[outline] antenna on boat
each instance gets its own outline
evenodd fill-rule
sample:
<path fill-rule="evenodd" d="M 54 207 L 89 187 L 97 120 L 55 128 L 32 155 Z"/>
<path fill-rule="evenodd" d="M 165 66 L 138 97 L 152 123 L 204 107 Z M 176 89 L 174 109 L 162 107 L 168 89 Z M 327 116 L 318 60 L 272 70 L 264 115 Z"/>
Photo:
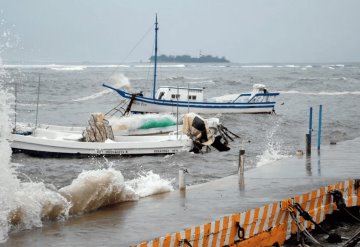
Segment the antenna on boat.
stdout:
<path fill-rule="evenodd" d="M 38 118 L 38 109 L 39 103 L 40 87 L 40 75 L 39 73 L 38 85 L 37 100 L 36 114 L 35 129 L 37 128 Z"/>
<path fill-rule="evenodd" d="M 177 96 L 176 94 L 177 102 L 177 132 L 176 130 L 177 135 L 177 139 L 178 141 L 178 137 L 179 133 L 178 131 L 179 119 L 178 121 L 179 111 L 178 106 L 179 98 L 180 94 L 179 96 L 179 86 L 177 86 Z"/>
<path fill-rule="evenodd" d="M 155 99 L 156 82 L 156 78 L 157 62 L 157 33 L 159 28 L 158 27 L 157 15 L 156 13 L 155 29 L 155 46 L 154 63 L 154 73 L 153 90 L 153 99 Z"/>
<path fill-rule="evenodd" d="M 14 126 L 13 133 L 16 133 L 17 117 L 17 84 L 15 81 L 14 89 L 15 93 L 14 91 L 15 100 L 14 113 Z"/>

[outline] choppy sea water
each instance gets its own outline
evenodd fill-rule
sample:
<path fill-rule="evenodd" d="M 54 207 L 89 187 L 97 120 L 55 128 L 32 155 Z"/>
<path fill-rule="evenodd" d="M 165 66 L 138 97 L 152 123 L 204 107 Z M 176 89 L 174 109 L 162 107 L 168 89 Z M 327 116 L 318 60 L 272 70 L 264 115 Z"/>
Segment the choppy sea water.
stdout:
<path fill-rule="evenodd" d="M 120 66 L 54 65 L 3 66 L 1 76 L 1 157 L 5 157 L 1 162 L 1 203 L 5 206 L 0 215 L 1 238 L 5 241 L 9 232 L 42 226 L 43 206 L 50 199 L 50 205 L 56 205 L 44 213 L 52 212 L 54 217 L 65 219 L 70 215 L 94 210 L 105 199 L 94 196 L 93 203 L 79 203 L 77 212 L 69 212 L 65 191 L 75 194 L 87 188 L 95 188 L 98 183 L 107 183 L 110 189 L 107 196 L 116 203 L 128 200 L 135 200 L 156 193 L 177 189 L 177 177 L 179 168 L 187 168 L 190 173 L 187 177 L 187 184 L 198 184 L 237 173 L 238 155 L 240 147 L 246 150 L 246 169 L 251 169 L 257 166 L 270 165 L 275 160 L 293 156 L 298 149 L 304 149 L 305 135 L 308 131 L 309 106 L 314 108 L 314 127 L 313 144 L 316 145 L 318 106 L 323 104 L 322 145 L 327 145 L 332 141 L 344 141 L 360 136 L 360 111 L 357 107 L 360 97 L 360 64 L 298 64 L 294 65 L 278 64 L 253 65 L 233 64 L 220 65 L 212 64 L 190 64 L 160 65 L 158 71 L 158 85 L 204 87 L 207 98 L 216 97 L 251 91 L 253 83 L 264 83 L 270 92 L 280 92 L 276 107 L 276 114 L 255 115 L 229 114 L 217 115 L 225 126 L 242 137 L 230 143 L 231 151 L 222 154 L 214 150 L 205 154 L 182 153 L 173 155 L 107 158 L 69 159 L 54 159 L 36 158 L 21 154 L 15 154 L 10 157 L 10 151 L 6 142 L 6 133 L 10 131 L 15 118 L 12 111 L 17 110 L 16 122 L 23 124 L 35 124 L 38 92 L 39 88 L 38 123 L 73 126 L 85 126 L 91 112 L 106 112 L 118 104 L 120 99 L 117 94 L 101 86 L 103 82 L 120 85 L 129 84 L 133 92 L 143 91 L 147 95 L 151 95 L 152 83 L 152 67 L 144 64 L 128 64 Z M 9 214 L 21 223 L 16 228 L 8 223 Z M 15 106 L 15 83 L 17 89 Z"/>

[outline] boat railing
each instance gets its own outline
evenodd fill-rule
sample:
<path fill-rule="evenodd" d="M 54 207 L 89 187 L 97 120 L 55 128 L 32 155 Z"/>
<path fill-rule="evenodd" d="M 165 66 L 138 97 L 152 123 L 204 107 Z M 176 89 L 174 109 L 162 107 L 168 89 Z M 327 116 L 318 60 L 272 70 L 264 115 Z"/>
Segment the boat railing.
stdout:
<path fill-rule="evenodd" d="M 232 101 L 233 103 L 238 102 L 245 102 L 249 103 L 254 102 L 258 103 L 259 102 L 274 102 L 275 97 L 279 95 L 279 93 L 260 93 L 256 94 L 252 97 L 250 93 L 246 93 L 244 94 L 240 94 L 236 99 Z M 249 101 L 250 96 L 251 98 Z"/>

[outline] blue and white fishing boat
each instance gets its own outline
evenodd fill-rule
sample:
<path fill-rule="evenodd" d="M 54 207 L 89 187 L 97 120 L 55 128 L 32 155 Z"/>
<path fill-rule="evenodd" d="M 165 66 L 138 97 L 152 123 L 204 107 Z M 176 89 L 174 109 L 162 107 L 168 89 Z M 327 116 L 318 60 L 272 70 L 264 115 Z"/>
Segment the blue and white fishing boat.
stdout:
<path fill-rule="evenodd" d="M 129 112 L 136 113 L 179 113 L 181 114 L 191 112 L 203 114 L 230 113 L 270 113 L 274 112 L 275 104 L 274 98 L 280 94 L 278 93 L 269 93 L 265 87 L 265 85 L 259 84 L 254 84 L 252 92 L 239 94 L 229 99 L 221 101 L 212 101 L 204 99 L 204 88 L 198 88 L 162 86 L 156 90 L 157 62 L 157 42 L 158 24 L 156 16 L 155 27 L 155 44 L 154 67 L 153 93 L 152 97 L 146 97 L 141 93 L 133 94 L 119 88 L 115 88 L 109 85 L 103 84 L 103 86 L 114 90 L 123 98 L 126 99 L 126 110 L 124 107 L 124 114 Z"/>

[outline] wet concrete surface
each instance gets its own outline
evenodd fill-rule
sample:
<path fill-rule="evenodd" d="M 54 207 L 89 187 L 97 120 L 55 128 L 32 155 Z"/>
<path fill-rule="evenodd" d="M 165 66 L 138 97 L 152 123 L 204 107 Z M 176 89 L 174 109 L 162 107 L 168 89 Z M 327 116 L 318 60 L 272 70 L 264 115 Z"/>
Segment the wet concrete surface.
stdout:
<path fill-rule="evenodd" d="M 239 183 L 239 177 L 235 175 L 207 183 L 189 187 L 184 191 L 177 191 L 148 197 L 135 202 L 128 202 L 102 209 L 92 213 L 81 216 L 73 217 L 63 222 L 48 222 L 44 227 L 11 234 L 9 240 L 0 246 L 128 246 L 181 230 L 185 228 L 213 221 L 225 215 L 241 212 L 276 201 L 286 199 L 295 195 L 302 194 L 326 185 L 352 178 L 359 178 L 359 166 L 360 138 L 335 145 L 322 147 L 319 155 L 316 150 L 312 150 L 313 154 L 309 157 L 304 156 L 291 158 L 282 160 L 250 170 L 245 171 L 244 184 Z"/>

